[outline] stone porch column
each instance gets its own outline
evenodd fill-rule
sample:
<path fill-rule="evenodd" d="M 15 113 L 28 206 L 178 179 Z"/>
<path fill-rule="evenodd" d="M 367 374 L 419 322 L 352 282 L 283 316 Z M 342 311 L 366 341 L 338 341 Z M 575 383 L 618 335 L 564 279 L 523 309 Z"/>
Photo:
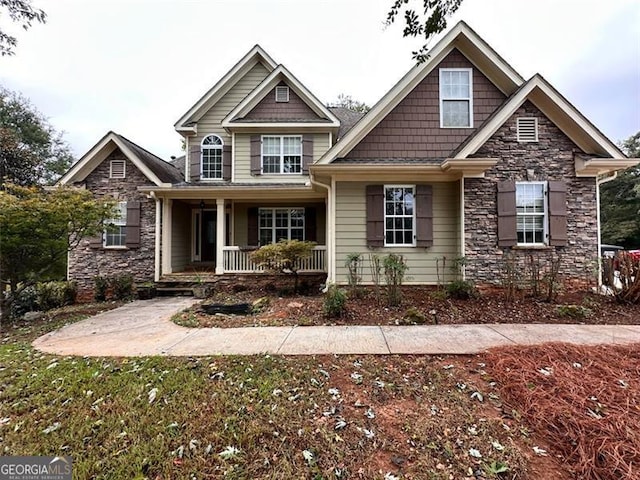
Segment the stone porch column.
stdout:
<path fill-rule="evenodd" d="M 226 235 L 226 224 L 225 201 L 226 200 L 218 198 L 216 201 L 216 262 L 215 274 L 220 275 L 224 274 L 224 249 L 223 251 Z"/>
<path fill-rule="evenodd" d="M 167 274 L 172 273 L 171 254 L 172 244 L 171 246 L 172 234 L 172 199 L 163 198 L 162 231 L 162 273 Z"/>

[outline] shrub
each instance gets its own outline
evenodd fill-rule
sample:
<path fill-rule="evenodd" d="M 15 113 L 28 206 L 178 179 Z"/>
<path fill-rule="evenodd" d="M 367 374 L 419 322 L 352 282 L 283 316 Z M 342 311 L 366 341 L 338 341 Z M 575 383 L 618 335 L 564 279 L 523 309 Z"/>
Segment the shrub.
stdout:
<path fill-rule="evenodd" d="M 38 310 L 38 293 L 35 285 L 30 285 L 21 290 L 15 299 L 11 304 L 10 311 L 11 318 L 17 318 L 21 317 L 28 312 Z"/>
<path fill-rule="evenodd" d="M 134 280 L 132 274 L 121 274 L 113 277 L 109 279 L 109 284 L 112 288 L 113 294 L 114 299 L 119 300 L 128 300 L 133 298 L 133 288 Z"/>
<path fill-rule="evenodd" d="M 362 255 L 358 253 L 349 253 L 344 264 L 348 271 L 347 277 L 351 295 L 355 298 L 360 298 L 362 295 L 362 290 L 361 285 L 362 281 L 363 261 Z"/>
<path fill-rule="evenodd" d="M 61 281 L 53 281 L 51 282 L 39 283 L 36 288 L 37 290 L 38 303 L 39 309 L 44 311 L 68 305 L 74 304 L 77 296 L 77 285 L 75 282 Z"/>
<path fill-rule="evenodd" d="M 413 324 L 422 325 L 427 322 L 427 317 L 420 311 L 416 307 L 411 307 L 405 311 L 401 324 L 406 325 L 415 325 Z"/>
<path fill-rule="evenodd" d="M 557 314 L 561 317 L 566 317 L 574 319 L 583 319 L 588 317 L 592 314 L 592 310 L 584 306 L 578 305 L 560 305 L 556 307 Z"/>
<path fill-rule="evenodd" d="M 294 293 L 298 293 L 298 272 L 302 266 L 302 261 L 312 256 L 314 248 L 316 244 L 313 242 L 294 240 L 282 240 L 276 243 L 265 245 L 251 253 L 250 257 L 253 262 L 269 270 L 290 274 L 294 275 Z"/>
<path fill-rule="evenodd" d="M 391 306 L 399 306 L 402 300 L 401 293 L 401 286 L 404 280 L 404 277 L 408 267 L 402 255 L 390 254 L 383 258 L 383 265 L 385 277 L 387 285 L 388 304 Z"/>
<path fill-rule="evenodd" d="M 604 265 L 603 272 L 607 275 L 604 280 L 604 284 L 608 286 L 609 291 L 613 294 L 618 302 L 625 303 L 640 304 L 640 256 L 635 256 L 628 252 L 619 252 L 614 259 L 608 258 L 602 259 Z"/>
<path fill-rule="evenodd" d="M 109 284 L 108 278 L 103 276 L 96 276 L 93 278 L 94 284 L 94 299 L 98 302 L 102 302 L 106 301 L 106 297 L 107 291 Z"/>
<path fill-rule="evenodd" d="M 346 308 L 347 295 L 345 291 L 334 285 L 330 285 L 325 295 L 323 307 L 323 311 L 326 316 L 332 318 L 341 317 Z"/>
<path fill-rule="evenodd" d="M 473 282 L 466 280 L 454 280 L 446 285 L 445 289 L 447 297 L 457 299 L 461 299 L 463 300 L 475 298 L 479 295 Z"/>

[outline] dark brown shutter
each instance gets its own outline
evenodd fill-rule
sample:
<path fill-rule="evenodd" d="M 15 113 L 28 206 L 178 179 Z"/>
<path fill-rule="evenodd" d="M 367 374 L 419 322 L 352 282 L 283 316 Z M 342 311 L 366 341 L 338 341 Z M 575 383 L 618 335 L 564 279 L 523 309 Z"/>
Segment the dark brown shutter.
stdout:
<path fill-rule="evenodd" d="M 384 189 L 383 185 L 367 185 L 366 190 L 366 218 L 367 246 L 373 248 L 382 247 L 384 244 Z"/>
<path fill-rule="evenodd" d="M 261 175 L 261 139 L 260 135 L 252 135 L 250 139 L 250 167 L 251 175 Z"/>
<path fill-rule="evenodd" d="M 140 244 L 140 202 L 131 201 L 127 203 L 126 233 L 125 242 L 126 247 L 131 248 L 139 248 Z"/>
<path fill-rule="evenodd" d="M 497 183 L 497 204 L 498 226 L 498 245 L 506 247 L 509 246 L 515 246 L 517 243 L 517 236 L 516 219 L 517 215 L 516 206 L 516 186 L 514 181 L 506 181 Z"/>
<path fill-rule="evenodd" d="M 563 246 L 567 244 L 567 187 L 565 182 L 559 181 L 548 181 L 548 188 L 549 238 L 549 245 L 556 246 Z"/>
<path fill-rule="evenodd" d="M 258 229 L 258 224 L 259 220 L 258 215 L 258 207 L 250 207 L 247 212 L 247 242 L 248 246 L 259 246 Z"/>
<path fill-rule="evenodd" d="M 309 167 L 313 162 L 313 134 L 304 134 L 302 141 L 302 174 L 309 174 Z"/>
<path fill-rule="evenodd" d="M 232 176 L 232 164 L 231 145 L 224 145 L 222 155 L 222 174 L 223 180 L 231 180 Z"/>
<path fill-rule="evenodd" d="M 94 237 L 90 237 L 89 240 L 89 247 L 92 249 L 99 249 L 103 247 L 103 234 L 101 234 Z"/>
<path fill-rule="evenodd" d="M 317 224 L 316 207 L 305 207 L 305 240 L 315 242 L 317 241 Z"/>
<path fill-rule="evenodd" d="M 431 185 L 417 185 L 415 202 L 416 212 L 416 245 L 419 247 L 431 247 L 433 244 L 433 197 Z"/>
<path fill-rule="evenodd" d="M 191 147 L 189 151 L 190 177 L 190 179 L 192 182 L 200 180 L 201 172 L 201 150 L 199 145 Z"/>

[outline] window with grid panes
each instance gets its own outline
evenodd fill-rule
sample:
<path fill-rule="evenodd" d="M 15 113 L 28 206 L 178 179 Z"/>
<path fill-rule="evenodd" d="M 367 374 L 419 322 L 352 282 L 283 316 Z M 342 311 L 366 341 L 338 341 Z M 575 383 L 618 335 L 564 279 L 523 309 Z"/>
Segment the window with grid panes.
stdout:
<path fill-rule="evenodd" d="M 202 163 L 201 168 L 201 179 L 222 179 L 222 157 L 223 141 L 216 135 L 209 135 L 203 139 L 201 147 L 201 159 Z"/>
<path fill-rule="evenodd" d="M 464 128 L 472 127 L 472 69 L 468 68 L 444 69 L 440 69 L 440 111 L 441 127 L 457 127 Z"/>
<path fill-rule="evenodd" d="M 260 245 L 264 245 L 277 242 L 281 240 L 304 240 L 305 224 L 304 208 L 259 208 L 259 237 Z"/>
<path fill-rule="evenodd" d="M 302 136 L 262 136 L 262 174 L 300 174 L 302 170 Z"/>
<path fill-rule="evenodd" d="M 544 244 L 546 239 L 546 218 L 547 214 L 546 203 L 546 182 L 517 182 L 516 187 L 517 236 L 518 244 L 526 245 L 537 244 Z"/>
<path fill-rule="evenodd" d="M 118 204 L 119 218 L 109 220 L 106 222 L 109 226 L 104 233 L 104 247 L 124 247 L 126 244 L 126 234 L 127 212 L 127 202 L 119 202 Z"/>
<path fill-rule="evenodd" d="M 385 227 L 385 245 L 389 246 L 398 245 L 414 245 L 415 233 L 414 229 L 415 221 L 415 190 L 413 186 L 385 186 L 385 193 L 384 217 Z"/>

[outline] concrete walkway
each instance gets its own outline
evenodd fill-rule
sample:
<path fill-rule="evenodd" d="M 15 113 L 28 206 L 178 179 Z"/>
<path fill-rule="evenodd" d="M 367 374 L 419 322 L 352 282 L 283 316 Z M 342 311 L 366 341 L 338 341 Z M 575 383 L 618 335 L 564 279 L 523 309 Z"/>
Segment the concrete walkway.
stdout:
<path fill-rule="evenodd" d="M 579 344 L 619 344 L 640 342 L 640 325 L 618 326 L 536 324 L 504 324 L 401 326 L 343 326 L 287 327 L 203 328 L 192 329 L 178 326 L 169 320 L 172 315 L 194 304 L 196 300 L 186 297 L 137 301 L 67 326 L 36 339 L 32 345 L 41 351 L 62 355 L 101 356 L 191 356 L 240 354 L 244 355 L 265 353 L 287 355 L 332 354 L 474 354 L 494 346 L 551 342 L 567 342 Z"/>

